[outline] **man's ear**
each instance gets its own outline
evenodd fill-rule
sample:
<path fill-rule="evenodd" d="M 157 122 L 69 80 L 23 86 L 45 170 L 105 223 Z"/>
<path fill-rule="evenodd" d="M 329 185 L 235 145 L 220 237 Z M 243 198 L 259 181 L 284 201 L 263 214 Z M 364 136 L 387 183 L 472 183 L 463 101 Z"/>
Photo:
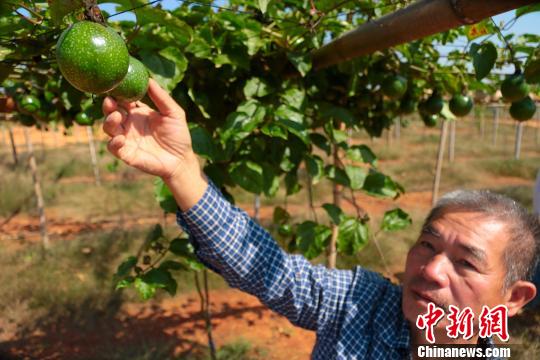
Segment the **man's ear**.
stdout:
<path fill-rule="evenodd" d="M 507 291 L 506 301 L 506 305 L 508 309 L 508 316 L 510 317 L 516 315 L 519 310 L 523 307 L 535 297 L 537 292 L 536 287 L 532 282 L 527 281 L 519 280 L 510 287 Z"/>

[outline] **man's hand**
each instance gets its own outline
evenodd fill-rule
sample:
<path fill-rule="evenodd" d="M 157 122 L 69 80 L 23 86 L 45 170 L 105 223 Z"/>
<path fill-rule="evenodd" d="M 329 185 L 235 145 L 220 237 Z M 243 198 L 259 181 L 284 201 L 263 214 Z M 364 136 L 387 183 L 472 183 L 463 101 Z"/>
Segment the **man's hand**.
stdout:
<path fill-rule="evenodd" d="M 103 101 L 103 111 L 106 117 L 102 128 L 111 138 L 108 144 L 108 150 L 115 156 L 131 166 L 150 174 L 161 177 L 171 189 L 179 206 L 184 210 L 194 205 L 202 195 L 206 187 L 206 181 L 200 170 L 198 160 L 192 149 L 190 136 L 184 111 L 154 80 L 150 80 L 148 94 L 157 108 L 157 111 L 141 102 L 123 104 L 119 105 L 112 98 L 108 97 Z"/>
<path fill-rule="evenodd" d="M 103 101 L 103 112 L 107 116 L 102 128 L 112 138 L 108 144 L 108 150 L 114 155 L 129 165 L 150 174 L 166 179 L 182 172 L 186 167 L 186 162 L 193 161 L 194 156 L 191 145 L 191 140 L 183 110 L 155 81 L 151 80 L 147 92 L 159 111 L 154 110 L 142 102 L 129 103 L 119 106 L 112 98 L 108 97 Z"/>

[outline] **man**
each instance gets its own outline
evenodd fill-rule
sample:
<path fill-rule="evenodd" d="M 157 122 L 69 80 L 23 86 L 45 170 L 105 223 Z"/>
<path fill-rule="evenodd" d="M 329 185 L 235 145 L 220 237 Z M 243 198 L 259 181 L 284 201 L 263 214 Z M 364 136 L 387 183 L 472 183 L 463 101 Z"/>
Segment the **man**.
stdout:
<path fill-rule="evenodd" d="M 457 192 L 441 201 L 429 215 L 420 237 L 408 254 L 403 287 L 396 286 L 375 273 L 359 267 L 351 271 L 326 269 L 322 266 L 314 266 L 301 256 L 288 254 L 278 247 L 269 234 L 242 211 L 228 203 L 205 177 L 193 152 L 184 112 L 164 90 L 151 80 L 148 92 L 158 111 L 140 102 L 125 104 L 121 107 L 108 97 L 102 105 L 106 116 L 103 129 L 111 138 L 108 148 L 111 153 L 131 166 L 162 178 L 171 190 L 179 207 L 178 221 L 189 233 L 199 259 L 209 267 L 223 276 L 230 285 L 255 295 L 270 308 L 288 318 L 293 324 L 317 332 L 317 340 L 312 357 L 316 359 L 400 359 L 415 356 L 413 346 L 427 343 L 425 332 L 416 327 L 417 317 L 427 312 L 428 303 L 433 303 L 446 310 L 452 305 L 462 309 L 470 307 L 477 318 L 485 304 L 490 308 L 501 304 L 507 307 L 509 317 L 514 315 L 537 294 L 535 286 L 527 280 L 534 266 L 540 235 L 539 223 L 512 200 L 486 192 Z M 469 339 L 447 337 L 448 320 L 442 319 L 435 328 L 436 343 L 450 344 L 482 344 L 477 332 Z"/>

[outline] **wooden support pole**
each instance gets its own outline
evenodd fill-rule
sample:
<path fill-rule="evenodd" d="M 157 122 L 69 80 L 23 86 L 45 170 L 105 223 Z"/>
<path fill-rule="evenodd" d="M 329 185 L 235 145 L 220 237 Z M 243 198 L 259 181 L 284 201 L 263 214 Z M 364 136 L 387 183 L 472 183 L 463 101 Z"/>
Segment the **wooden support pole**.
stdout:
<path fill-rule="evenodd" d="M 444 152 L 446 144 L 446 140 L 448 131 L 448 121 L 444 119 L 441 128 L 440 140 L 439 144 L 437 160 L 436 167 L 436 171 L 433 184 L 432 195 L 432 206 L 434 206 L 438 198 L 439 189 L 443 163 L 444 157 Z"/>
<path fill-rule="evenodd" d="M 400 116 L 399 118 L 395 118 L 394 121 L 394 129 L 395 133 L 394 135 L 397 143 L 398 142 L 399 144 L 400 140 L 401 126 L 402 117 Z"/>
<path fill-rule="evenodd" d="M 14 165 L 14 166 L 18 166 L 18 156 L 16 144 L 14 138 L 13 130 L 12 130 L 11 126 L 8 126 L 8 131 L 11 147 L 12 154 Z"/>
<path fill-rule="evenodd" d="M 463 25 L 475 23 L 481 20 L 516 8 L 535 3 L 538 0 L 420 0 L 404 8 L 382 17 L 377 20 L 364 23 L 354 30 L 348 32 L 318 49 L 312 53 L 312 61 L 314 69 L 320 69 L 361 56 L 365 55 L 397 45 L 409 42 L 434 34 L 446 31 Z"/>
<path fill-rule="evenodd" d="M 392 131 L 390 128 L 386 130 L 386 145 L 389 149 L 392 145 Z"/>
<path fill-rule="evenodd" d="M 8 146 L 8 144 L 6 132 L 5 126 L 2 124 L 0 124 L 2 139 L 2 144 L 6 146 Z"/>
<path fill-rule="evenodd" d="M 450 122 L 450 133 L 449 146 L 448 159 L 450 163 L 454 162 L 455 154 L 455 148 L 456 128 L 456 120 L 454 120 Z"/>
<path fill-rule="evenodd" d="M 485 125 L 484 108 L 480 108 L 479 110 L 480 124 L 479 123 L 480 129 L 480 136 L 482 140 L 484 140 L 485 134 Z"/>
<path fill-rule="evenodd" d="M 539 143 L 540 145 L 540 108 L 539 110 L 537 106 L 536 111 L 536 127 L 534 131 L 534 142 L 537 147 Z"/>
<path fill-rule="evenodd" d="M 24 134 L 27 146 L 27 149 L 29 157 L 29 164 L 33 182 L 35 195 L 36 197 L 39 215 L 40 231 L 42 241 L 42 245 L 44 252 L 50 247 L 49 237 L 48 235 L 44 201 L 35 158 L 34 153 L 32 141 L 29 132 L 28 128 L 24 128 Z"/>
<path fill-rule="evenodd" d="M 95 180 L 96 185 L 100 186 L 101 184 L 100 174 L 99 169 L 96 152 L 94 143 L 93 130 L 91 126 L 86 126 L 88 139 L 89 149 L 91 157 L 91 161 L 92 163 Z"/>
<path fill-rule="evenodd" d="M 496 146 L 497 139 L 497 135 L 499 124 L 499 110 L 501 110 L 497 107 L 494 107 L 493 110 L 493 133 L 492 142 L 493 146 Z"/>
<path fill-rule="evenodd" d="M 519 160 L 520 158 L 521 146 L 523 133 L 523 129 L 525 124 L 524 122 L 518 122 L 516 125 L 516 130 L 514 158 L 515 160 Z"/>

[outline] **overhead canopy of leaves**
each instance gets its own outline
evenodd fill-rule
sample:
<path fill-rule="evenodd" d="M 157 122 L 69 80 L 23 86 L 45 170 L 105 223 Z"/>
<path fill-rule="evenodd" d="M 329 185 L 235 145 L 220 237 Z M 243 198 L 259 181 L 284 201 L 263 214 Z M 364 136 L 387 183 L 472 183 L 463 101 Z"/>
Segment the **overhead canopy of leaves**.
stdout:
<path fill-rule="evenodd" d="M 282 186 L 286 195 L 294 194 L 306 187 L 306 177 L 312 183 L 328 182 L 373 196 L 395 198 L 405 191 L 400 184 L 377 168 L 377 157 L 366 144 L 349 144 L 349 131 L 364 131 L 377 138 L 402 115 L 401 99 L 389 99 L 380 88 L 388 74 L 398 74 L 408 80 L 405 98 L 418 105 L 436 90 L 444 96 L 469 90 L 494 91 L 500 81 L 493 69 L 505 69 L 509 63 L 521 63 L 528 83 L 540 82 L 538 36 L 533 34 L 505 38 L 513 45 L 516 58 L 485 37 L 495 34 L 496 27 L 489 21 L 483 21 L 388 49 L 319 71 L 314 70 L 310 55 L 313 50 L 359 25 L 406 6 L 406 2 L 389 2 L 384 6 L 374 1 L 309 1 L 232 0 L 219 3 L 220 9 L 211 6 L 211 1 L 178 2 L 178 8 L 168 10 L 144 0 L 101 0 L 116 5 L 116 12 L 128 11 L 136 16 L 134 22 L 109 13 L 108 24 L 125 39 L 130 54 L 144 62 L 154 79 L 170 93 L 186 112 L 195 152 L 204 159 L 205 172 L 231 200 L 230 188 L 238 187 L 254 194 L 274 196 Z M 7 1 L 0 3 L 0 92 L 17 98 L 28 93 L 36 96 L 45 106 L 39 114 L 33 115 L 39 127 L 60 124 L 70 127 L 80 111 L 99 117 L 101 100 L 79 92 L 61 77 L 54 58 L 55 46 L 62 29 L 82 18 L 83 0 Z M 286 211 L 276 210 L 274 220 L 295 246 L 311 259 L 321 254 L 330 239 L 329 225 L 305 220 L 295 225 Z M 352 255 L 366 245 L 369 233 L 368 222 L 351 216 L 335 205 L 324 204 L 328 222 L 340 227 L 338 250 Z M 169 263 L 145 277 L 125 278 L 121 286 L 134 285 L 145 299 L 159 288 L 175 293 L 168 272 L 180 266 Z M 168 251 L 190 260 L 182 265 L 193 269 L 201 269 L 186 239 L 174 239 Z M 155 183 L 155 198 L 165 212 L 175 213 L 177 209 L 173 196 L 161 180 Z M 385 215 L 381 227 L 387 232 L 405 227 L 411 219 L 397 210 Z M 538 4 L 516 10 L 517 18 L 538 10 Z M 117 272 L 126 276 L 136 265 L 129 259 Z M 343 154 L 342 163 L 333 161 L 332 153 L 336 148 Z M 441 54 L 441 46 L 462 43 L 454 50 Z M 15 11 L 22 2 L 28 9 L 19 15 Z"/>

